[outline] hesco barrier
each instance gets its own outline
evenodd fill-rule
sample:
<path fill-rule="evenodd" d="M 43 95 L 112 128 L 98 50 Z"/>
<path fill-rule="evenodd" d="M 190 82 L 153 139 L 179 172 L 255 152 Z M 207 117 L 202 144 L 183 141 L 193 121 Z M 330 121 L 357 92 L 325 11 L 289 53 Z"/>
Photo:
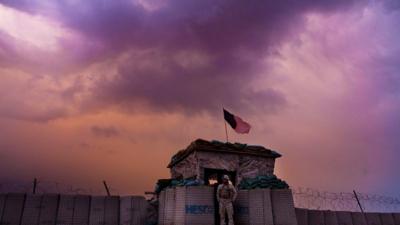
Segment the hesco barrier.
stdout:
<path fill-rule="evenodd" d="M 190 187 L 183 187 L 169 188 L 162 191 L 159 196 L 159 225 L 215 225 L 215 219 L 214 214 L 217 213 L 214 204 L 214 188 L 206 186 L 194 186 Z M 291 191 L 287 189 L 283 190 L 257 189 L 245 190 L 238 191 L 238 197 L 234 204 L 235 214 L 234 212 L 235 224 L 240 225 L 297 225 L 296 215 Z"/>
<path fill-rule="evenodd" d="M 41 195 L 23 194 L 18 194 L 10 193 L 8 194 L 0 194 L 0 225 L 101 225 L 146 225 L 146 221 L 148 202 L 141 196 L 133 196 L 120 198 L 119 196 L 110 196 L 112 197 L 100 196 L 68 195 L 46 194 Z M 129 205 L 124 212 L 119 209 L 126 205 L 125 201 L 129 201 Z M 125 218 L 124 223 L 120 219 Z"/>
<path fill-rule="evenodd" d="M 249 191 L 247 190 L 240 190 L 242 191 L 238 191 L 238 194 L 235 202 L 234 203 L 234 216 L 235 224 L 239 225 L 243 225 L 248 224 L 250 218 L 249 215 Z"/>
<path fill-rule="evenodd" d="M 164 190 L 162 191 L 161 191 L 158 197 L 158 203 L 159 201 L 158 210 L 158 225 L 165 225 L 164 215 L 165 213 L 165 190 Z"/>
<path fill-rule="evenodd" d="M 57 217 L 56 225 L 68 225 L 72 224 L 73 219 L 74 205 L 74 196 L 70 195 L 61 195 L 60 198 L 59 207 Z M 25 209 L 24 214 L 26 210 L 26 205 L 25 207 Z"/>
<path fill-rule="evenodd" d="M 119 196 L 113 196 L 109 197 L 106 197 L 105 200 L 105 210 L 104 221 L 105 221 L 104 225 L 112 225 L 119 224 L 119 210 L 120 212 Z"/>
<path fill-rule="evenodd" d="M 47 195 L 43 195 L 42 199 L 40 212 L 39 223 L 41 225 L 54 225 L 56 221 L 57 211 L 58 209 L 59 195 L 51 194 L 53 195 L 45 194 Z"/>
<path fill-rule="evenodd" d="M 396 225 L 400 225 L 400 213 L 393 213 L 393 215 L 394 221 Z"/>
<path fill-rule="evenodd" d="M 22 216 L 22 220 L 21 225 L 33 225 L 38 224 L 39 220 L 40 211 L 41 207 L 42 195 L 27 195 L 26 197 L 25 204 Z"/>
<path fill-rule="evenodd" d="M 394 218 L 392 214 L 390 213 L 380 213 L 381 225 L 395 225 L 394 220 Z"/>
<path fill-rule="evenodd" d="M 93 196 L 91 199 L 90 211 L 89 224 L 90 225 L 96 225 L 103 224 L 105 223 L 104 219 L 105 209 L 105 204 L 104 206 L 105 200 L 105 196 Z"/>
<path fill-rule="evenodd" d="M 273 223 L 272 209 L 271 198 L 271 193 L 270 189 L 255 189 L 253 190 L 249 190 L 248 192 L 249 206 L 249 219 L 247 224 L 256 225 L 260 225 L 265 224 L 272 225 Z"/>
<path fill-rule="evenodd" d="M 6 197 L 5 195 L 0 195 L 0 221 L 1 223 L 1 218 L 2 216 L 5 203 Z"/>
<path fill-rule="evenodd" d="M 324 211 L 296 208 L 296 214 L 298 225 L 314 225 L 318 223 L 322 220 L 324 225 L 386 225 L 399 225 L 400 220 L 400 213 L 374 213 L 368 212 L 364 215 L 360 212 L 329 211 Z M 323 217 L 321 220 L 321 213 L 323 213 Z"/>
<path fill-rule="evenodd" d="M 328 225 L 339 225 L 338 219 L 335 211 L 324 211 L 324 216 L 325 224 Z"/>
<path fill-rule="evenodd" d="M 127 196 L 125 197 L 121 197 L 120 200 L 120 225 L 145 224 L 146 222 L 146 215 L 148 204 L 144 197 L 140 196 Z"/>
<path fill-rule="evenodd" d="M 353 225 L 367 225 L 366 219 L 364 214 L 360 212 L 352 212 L 351 215 L 352 215 Z"/>
<path fill-rule="evenodd" d="M 89 222 L 90 204 L 91 198 L 90 196 L 80 195 L 76 195 L 78 196 L 74 196 L 74 204 L 73 221 L 73 225 L 87 225 Z"/>
<path fill-rule="evenodd" d="M 188 224 L 195 225 L 214 225 L 214 190 L 212 187 L 204 186 L 194 186 L 192 187 L 179 187 L 166 189 L 161 192 L 159 198 L 159 225 L 184 225 Z"/>
<path fill-rule="evenodd" d="M 175 188 L 167 188 L 160 192 L 159 197 L 158 218 L 158 225 L 174 225 L 176 215 L 175 214 Z"/>
<path fill-rule="evenodd" d="M 309 225 L 323 225 L 325 224 L 324 217 L 324 212 L 319 210 L 309 210 L 308 213 L 308 221 Z"/>
<path fill-rule="evenodd" d="M 0 225 L 100 225 L 145 225 L 150 221 L 146 221 L 148 212 L 155 213 L 154 208 L 141 196 L 112 197 L 100 196 L 70 195 L 58 195 L 52 194 L 38 195 L 10 193 L 8 194 L 0 194 Z M 235 224 L 240 225 L 257 225 L 261 224 L 274 225 L 378 225 L 400 225 L 400 213 L 365 213 L 366 223 L 361 213 L 334 211 L 321 211 L 302 209 L 294 209 L 291 191 L 286 190 L 253 189 L 255 190 L 239 190 L 237 200 L 234 204 L 235 212 Z M 214 188 L 205 186 L 179 187 L 162 191 L 159 196 L 159 225 L 214 225 Z"/>
<path fill-rule="evenodd" d="M 296 208 L 295 211 L 298 225 L 308 225 L 308 210 L 306 209 Z"/>
<path fill-rule="evenodd" d="M 178 194 L 184 194 L 184 198 L 180 198 L 181 201 L 179 205 L 177 201 L 177 206 L 180 206 L 179 211 L 175 211 L 178 216 L 180 212 L 184 212 L 184 220 L 180 220 L 176 221 L 175 225 L 184 225 L 188 224 L 197 225 L 214 225 L 214 214 L 215 210 L 214 205 L 214 190 L 212 187 L 202 186 L 196 187 L 177 187 L 177 199 L 179 201 Z"/>
<path fill-rule="evenodd" d="M 351 212 L 340 211 L 336 212 L 336 213 L 338 220 L 339 225 L 353 225 L 352 216 L 351 217 Z"/>
<path fill-rule="evenodd" d="M 194 186 L 190 187 L 183 187 L 169 188 L 162 191 L 159 196 L 159 225 L 215 225 L 215 219 L 214 214 L 217 213 L 214 204 L 214 188 L 206 186 Z M 244 190 L 238 191 L 238 197 L 234 204 L 235 214 L 235 224 L 242 225 L 297 225 L 296 215 L 292 195 L 290 190 L 252 189 L 254 190 Z"/>
<path fill-rule="evenodd" d="M 164 224 L 167 225 L 174 225 L 175 211 L 175 189 L 166 189 L 165 200 L 165 205 L 164 212 L 165 210 L 164 217 Z"/>
<path fill-rule="evenodd" d="M 185 215 L 186 197 L 186 189 L 181 187 L 175 189 L 175 209 L 174 220 L 175 224 L 185 224 Z"/>
<path fill-rule="evenodd" d="M 367 220 L 367 224 L 370 225 L 381 225 L 381 221 L 378 213 L 365 213 L 366 218 Z"/>
<path fill-rule="evenodd" d="M 6 195 L 5 199 L 5 203 L 1 220 L 1 224 L 14 225 L 18 225 L 20 224 L 23 210 L 25 198 L 25 194 L 15 194 L 11 193 Z"/>
<path fill-rule="evenodd" d="M 290 189 L 278 189 L 276 190 L 272 190 L 271 193 L 272 206 L 273 218 L 273 224 L 276 225 L 297 225 L 296 215 L 295 210 L 292 192 L 291 191 Z"/>

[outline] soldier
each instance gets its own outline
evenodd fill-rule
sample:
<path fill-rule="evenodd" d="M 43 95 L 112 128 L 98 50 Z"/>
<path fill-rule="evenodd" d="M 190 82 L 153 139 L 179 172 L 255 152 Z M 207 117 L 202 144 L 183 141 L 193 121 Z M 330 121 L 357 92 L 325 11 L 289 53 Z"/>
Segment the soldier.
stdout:
<path fill-rule="evenodd" d="M 223 178 L 223 183 L 218 186 L 217 193 L 217 199 L 219 203 L 219 212 L 221 221 L 220 219 L 220 225 L 224 225 L 225 223 L 225 213 L 227 213 L 229 221 L 229 225 L 234 225 L 233 216 L 233 204 L 232 204 L 235 200 L 237 195 L 237 191 L 233 185 L 229 183 L 229 179 L 228 175 L 224 175 Z"/>

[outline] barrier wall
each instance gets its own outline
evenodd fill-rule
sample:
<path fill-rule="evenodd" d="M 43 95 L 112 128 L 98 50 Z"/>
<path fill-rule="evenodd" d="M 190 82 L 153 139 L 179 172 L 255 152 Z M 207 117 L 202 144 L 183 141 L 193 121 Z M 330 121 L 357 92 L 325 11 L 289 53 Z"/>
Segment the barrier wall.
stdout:
<path fill-rule="evenodd" d="M 353 212 L 351 213 L 352 217 L 353 225 L 367 225 L 366 219 L 364 214 L 360 212 Z"/>
<path fill-rule="evenodd" d="M 298 225 L 308 225 L 308 210 L 306 209 L 296 208 L 295 211 Z"/>
<path fill-rule="evenodd" d="M 214 214 L 215 210 L 214 205 L 214 187 L 201 186 L 199 187 L 181 187 L 177 188 L 177 200 L 179 191 L 185 191 L 185 203 L 184 207 L 185 217 L 184 222 L 183 220 L 175 222 L 175 225 L 214 225 Z M 182 207 L 183 205 L 183 200 L 179 206 Z"/>
<path fill-rule="evenodd" d="M 362 214 L 361 212 L 355 212 L 333 211 L 323 211 L 295 208 L 298 225 L 315 225 L 319 224 L 328 225 L 399 225 L 400 219 L 400 213 L 372 213 L 370 212 Z"/>
<path fill-rule="evenodd" d="M 324 212 L 319 210 L 309 210 L 308 213 L 308 225 L 323 225 L 325 224 L 324 217 Z"/>
<path fill-rule="evenodd" d="M 23 194 L 17 194 L 11 193 L 6 195 L 4 209 L 3 207 L 3 212 L 1 220 L 1 224 L 14 225 L 19 225 L 21 221 L 25 199 L 25 195 Z"/>
<path fill-rule="evenodd" d="M 144 225 L 148 222 L 146 216 L 151 209 L 152 215 L 156 212 L 143 197 L 135 196 L 117 197 L 74 195 L 38 195 L 9 193 L 10 194 L 0 194 L 0 225 L 107 225 Z M 367 213 L 363 214 L 355 212 L 329 211 L 320 211 L 294 208 L 293 199 L 290 190 L 253 189 L 255 190 L 242 190 L 238 192 L 238 198 L 234 204 L 235 214 L 235 224 L 240 225 L 257 225 L 262 224 L 273 225 L 400 225 L 400 213 Z M 158 213 L 160 225 L 214 225 L 214 213 L 216 213 L 214 206 L 214 188 L 205 186 L 197 187 L 180 187 L 163 191 L 159 194 L 159 209 Z"/>
<path fill-rule="evenodd" d="M 132 199 L 132 211 L 131 211 L 132 225 L 137 225 L 146 224 L 146 217 L 150 206 L 146 199 L 142 196 L 133 196 Z"/>
<path fill-rule="evenodd" d="M 351 217 L 351 212 L 340 211 L 336 212 L 336 213 L 338 220 L 339 225 L 353 225 L 352 216 Z"/>
<path fill-rule="evenodd" d="M 176 225 L 186 224 L 185 223 L 185 214 L 186 196 L 186 189 L 184 188 L 179 187 L 174 191 L 176 191 L 175 200 L 175 210 L 174 221 Z"/>
<path fill-rule="evenodd" d="M 117 196 L 108 197 L 104 196 L 67 195 L 47 194 L 42 195 L 22 194 L 8 193 L 10 194 L 0 194 L 0 225 L 120 225 L 145 225 L 147 212 L 148 203 L 143 197 L 133 196 L 127 197 L 130 204 L 128 209 L 123 212 L 119 209 L 125 204 L 126 200 Z M 125 218 L 126 220 L 119 220 Z"/>
<path fill-rule="evenodd" d="M 165 191 L 161 191 L 158 197 L 159 206 L 158 207 L 158 225 L 165 225 L 165 219 L 164 221 L 165 211 Z"/>
<path fill-rule="evenodd" d="M 271 193 L 272 206 L 273 218 L 273 224 L 276 225 L 297 225 L 296 215 L 292 193 L 290 189 L 278 189 L 276 190 L 272 190 Z"/>
<path fill-rule="evenodd" d="M 400 225 L 400 213 L 394 213 L 392 214 L 394 219 L 395 225 Z"/>
<path fill-rule="evenodd" d="M 193 225 L 214 225 L 214 215 L 215 211 L 214 204 L 214 191 L 213 187 L 203 186 L 199 186 L 195 187 L 183 187 L 169 188 L 161 192 L 159 198 L 159 225 L 184 225 L 188 224 Z"/>
<path fill-rule="evenodd" d="M 339 225 L 338 219 L 335 211 L 324 211 L 324 216 L 325 224 L 328 225 Z"/>
<path fill-rule="evenodd" d="M 174 225 L 175 211 L 175 189 L 166 189 L 165 198 L 165 207 L 164 220 L 164 224 L 167 225 Z"/>
<path fill-rule="evenodd" d="M 41 225 L 54 225 L 56 222 L 56 217 L 58 208 L 59 196 L 59 195 L 52 194 L 54 195 L 49 195 L 45 194 L 47 195 L 43 195 L 42 199 L 40 212 L 39 223 Z"/>
<path fill-rule="evenodd" d="M 144 197 L 140 196 L 126 196 L 120 198 L 120 225 L 145 224 L 146 220 L 146 215 L 148 204 Z"/>
<path fill-rule="evenodd" d="M 367 224 L 370 225 L 381 225 L 381 222 L 380 217 L 378 213 L 365 213 L 366 218 L 367 220 Z"/>
<path fill-rule="evenodd" d="M 249 190 L 249 215 L 250 217 L 249 224 L 261 224 L 270 225 L 274 224 L 274 219 L 272 213 L 273 208 L 272 203 L 271 189 L 255 189 L 253 190 Z M 274 204 L 275 209 L 280 208 L 280 205 Z M 279 212 L 278 214 L 277 212 L 278 216 L 279 218 Z M 275 196 L 274 200 L 277 197 Z"/>
<path fill-rule="evenodd" d="M 112 196 L 110 197 L 106 197 L 105 202 L 105 210 L 104 221 L 105 221 L 104 225 L 112 225 L 119 224 L 119 201 L 119 196 Z"/>
<path fill-rule="evenodd" d="M 0 221 L 1 223 L 1 219 L 3 212 L 5 201 L 6 195 L 0 194 Z"/>
<path fill-rule="evenodd" d="M 93 196 L 91 201 L 90 210 L 89 225 L 96 225 L 100 224 L 107 225 L 112 225 L 119 224 L 119 197 L 117 196 L 106 197 L 104 196 Z"/>
<path fill-rule="evenodd" d="M 89 224 L 90 225 L 96 225 L 103 224 L 105 223 L 104 219 L 105 211 L 105 196 L 93 196 L 91 199 L 90 211 Z"/>
<path fill-rule="evenodd" d="M 39 222 L 39 218 L 41 205 L 42 197 L 41 195 L 27 195 L 26 197 L 25 204 L 22 216 L 22 220 L 21 225 L 37 225 Z"/>
<path fill-rule="evenodd" d="M 74 197 L 74 204 L 73 221 L 73 225 L 87 225 L 89 222 L 90 204 L 91 198 L 90 196 L 82 195 L 77 195 L 75 196 Z"/>
<path fill-rule="evenodd" d="M 392 214 L 390 213 L 380 213 L 381 225 L 395 225 L 394 220 L 394 218 Z"/>
<path fill-rule="evenodd" d="M 250 219 L 249 220 L 250 224 L 258 225 L 263 224 L 264 224 L 264 212 L 263 207 L 264 203 L 263 196 L 263 192 L 260 188 L 255 190 L 249 190 L 249 196 L 248 194 L 249 202 L 249 215 Z"/>
<path fill-rule="evenodd" d="M 203 186 L 197 186 L 193 187 L 183 187 L 169 188 L 162 191 L 159 197 L 159 225 L 211 225 L 215 224 L 215 213 L 217 213 L 214 204 L 215 193 L 213 187 Z M 291 191 L 287 189 L 283 190 L 257 189 L 252 190 L 243 190 L 238 192 L 238 197 L 234 204 L 235 213 L 234 214 L 236 224 L 241 225 L 297 225 L 296 214 Z M 323 223 L 317 225 L 324 225 Z"/>
<path fill-rule="evenodd" d="M 247 190 L 239 190 L 238 193 L 236 200 L 234 203 L 234 216 L 235 224 L 240 225 L 245 225 L 249 223 L 249 218 L 250 220 L 249 213 L 249 191 Z"/>
<path fill-rule="evenodd" d="M 70 195 L 61 195 L 60 198 L 59 207 L 57 217 L 56 225 L 68 225 L 72 224 L 73 219 L 74 205 L 74 196 Z M 26 211 L 26 207 L 25 205 L 25 209 Z"/>

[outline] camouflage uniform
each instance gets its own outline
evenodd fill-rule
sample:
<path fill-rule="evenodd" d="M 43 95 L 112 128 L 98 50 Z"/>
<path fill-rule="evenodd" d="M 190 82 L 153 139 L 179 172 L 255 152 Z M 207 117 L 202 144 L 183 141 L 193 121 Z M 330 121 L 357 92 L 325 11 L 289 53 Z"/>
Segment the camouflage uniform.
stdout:
<path fill-rule="evenodd" d="M 219 204 L 219 212 L 221 221 L 220 225 L 224 225 L 225 223 L 225 213 L 227 213 L 229 221 L 229 225 L 234 225 L 233 216 L 233 207 L 232 202 L 236 199 L 237 193 L 236 189 L 235 188 L 232 184 L 221 184 L 218 186 L 217 193 L 217 197 Z"/>

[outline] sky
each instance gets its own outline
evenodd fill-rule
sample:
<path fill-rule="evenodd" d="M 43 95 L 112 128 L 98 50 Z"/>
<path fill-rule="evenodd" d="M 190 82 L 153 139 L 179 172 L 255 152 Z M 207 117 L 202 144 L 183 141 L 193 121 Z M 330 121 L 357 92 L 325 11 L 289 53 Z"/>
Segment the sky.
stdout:
<path fill-rule="evenodd" d="M 332 191 L 357 191 L 399 196 L 400 184 L 400 41 L 400 2 L 396 0 L 284 0 L 278 1 L 196 0 L 86 0 L 0 0 L 0 180 L 3 187 L 28 185 L 36 176 L 42 186 L 57 184 L 82 188 L 96 194 L 105 194 L 101 181 L 106 180 L 114 194 L 141 194 L 145 191 L 152 191 L 157 179 L 170 177 L 166 167 L 172 155 L 198 138 L 225 141 L 225 134 L 222 107 L 226 108 L 252 125 L 252 129 L 248 135 L 235 134 L 233 130 L 229 129 L 229 141 L 260 145 L 276 150 L 284 156 L 276 161 L 276 174 L 294 187 L 307 187 Z"/>

